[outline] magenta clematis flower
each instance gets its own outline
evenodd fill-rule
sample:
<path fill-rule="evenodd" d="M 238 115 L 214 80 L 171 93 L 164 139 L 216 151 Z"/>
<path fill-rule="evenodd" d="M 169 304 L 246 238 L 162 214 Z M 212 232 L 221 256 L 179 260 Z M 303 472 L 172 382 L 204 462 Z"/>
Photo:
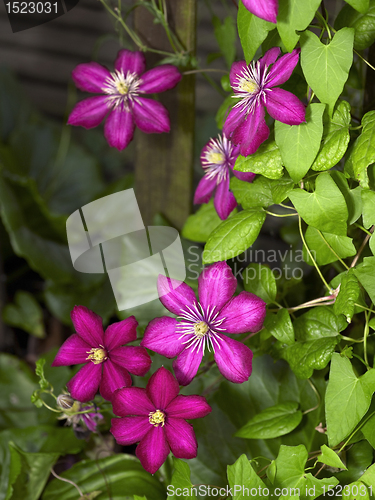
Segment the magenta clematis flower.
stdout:
<path fill-rule="evenodd" d="M 242 0 L 243 3 L 247 10 L 249 10 L 251 13 L 260 18 L 273 23 L 277 23 L 278 5 L 278 0 Z"/>
<path fill-rule="evenodd" d="M 241 383 L 248 379 L 252 370 L 252 351 L 240 342 L 230 338 L 225 334 L 236 334 L 248 332 L 256 332 L 262 328 L 266 312 L 266 303 L 254 294 L 244 291 L 232 298 L 237 286 L 237 281 L 228 265 L 224 262 L 218 262 L 204 269 L 198 278 L 199 303 L 192 289 L 184 283 L 159 275 L 158 288 L 160 300 L 167 309 L 178 316 L 180 320 L 169 317 L 163 317 L 152 320 L 147 327 L 141 345 L 169 358 L 177 357 L 173 364 L 177 380 L 182 385 L 188 385 L 196 375 L 206 347 L 213 352 L 215 360 L 222 375 L 232 382 Z"/>
<path fill-rule="evenodd" d="M 211 197 L 216 187 L 214 202 L 215 209 L 222 220 L 226 219 L 237 205 L 234 195 L 229 191 L 230 171 L 233 171 L 234 175 L 242 180 L 251 182 L 254 178 L 256 174 L 236 171 L 232 170 L 239 153 L 239 147 L 234 145 L 224 134 L 221 138 L 220 134 L 217 139 L 212 139 L 203 147 L 201 155 L 201 163 L 202 167 L 205 171 L 205 175 L 200 181 L 195 193 L 194 202 L 196 204 L 207 203 Z"/>
<path fill-rule="evenodd" d="M 189 396 L 179 395 L 179 384 L 169 371 L 163 367 L 157 370 L 151 377 L 145 389 L 135 387 L 120 389 L 116 391 L 112 401 L 114 414 L 123 418 L 112 419 L 112 426 L 110 430 L 118 443 L 124 446 L 140 442 L 136 449 L 136 454 L 145 470 L 153 474 L 159 469 L 166 459 L 170 451 L 178 458 L 192 459 L 197 456 L 197 443 L 193 428 L 185 419 L 192 419 L 206 417 L 212 410 L 204 397 L 195 395 Z"/>
<path fill-rule="evenodd" d="M 269 50 L 262 58 L 247 67 L 245 60 L 233 63 L 230 73 L 230 81 L 235 97 L 241 99 L 234 106 L 226 119 L 223 129 L 224 133 L 231 139 L 234 144 L 240 145 L 240 153 L 244 156 L 255 153 L 258 148 L 269 136 L 269 129 L 265 121 L 265 106 L 272 118 L 290 125 L 298 125 L 305 121 L 305 106 L 295 95 L 275 86 L 285 83 L 290 77 L 299 59 L 299 49 L 295 49 L 292 53 L 283 56 L 277 60 L 280 53 L 280 48 L 276 47 Z"/>
<path fill-rule="evenodd" d="M 109 145 L 122 151 L 133 138 L 134 130 L 136 126 L 146 133 L 155 133 L 170 132 L 170 122 L 168 112 L 164 106 L 155 100 L 142 97 L 146 95 L 165 91 L 174 87 L 181 79 L 181 74 L 174 65 L 163 65 L 145 72 L 145 58 L 142 52 L 133 52 L 125 49 L 119 51 L 115 64 L 115 71 L 111 72 L 106 68 L 95 62 L 80 64 L 73 70 L 72 77 L 77 87 L 84 91 L 103 95 L 88 98 L 80 102 L 75 106 L 68 119 L 68 124 L 82 126 L 88 129 L 98 126 L 107 115 L 103 133 Z"/>
<path fill-rule="evenodd" d="M 93 399 L 98 390 L 104 399 L 110 400 L 115 390 L 121 387 L 131 386 L 132 382 L 129 372 L 141 376 L 145 375 L 150 368 L 151 360 L 147 352 L 143 347 L 133 346 L 123 346 L 123 344 L 136 340 L 136 328 L 138 324 L 134 316 L 110 325 L 103 333 L 102 319 L 84 306 L 75 306 L 71 314 L 72 321 L 77 333 L 68 338 L 61 347 L 57 354 L 52 366 L 65 366 L 86 363 L 68 383 L 67 386 L 72 398 L 82 402 L 86 402 Z"/>

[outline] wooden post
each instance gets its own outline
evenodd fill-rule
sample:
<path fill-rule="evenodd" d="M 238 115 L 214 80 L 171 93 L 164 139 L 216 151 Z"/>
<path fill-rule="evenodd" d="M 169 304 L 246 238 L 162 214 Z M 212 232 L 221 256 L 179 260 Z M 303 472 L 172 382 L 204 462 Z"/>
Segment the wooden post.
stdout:
<path fill-rule="evenodd" d="M 192 192 L 195 106 L 194 75 L 185 75 L 176 88 L 159 95 L 160 102 L 168 109 L 171 120 L 171 130 L 169 134 L 147 134 L 137 131 L 136 138 L 136 155 L 135 188 L 143 219 L 146 225 L 152 225 L 152 221 L 155 214 L 160 213 L 166 217 L 175 228 L 181 229 L 192 208 Z M 169 25 L 189 52 L 195 53 L 196 7 L 196 0 L 166 0 Z M 162 26 L 154 23 L 152 15 L 144 7 L 138 7 L 135 11 L 134 23 L 137 32 L 147 45 L 157 50 L 172 51 Z M 146 54 L 149 69 L 160 60 L 160 56 L 150 53 Z"/>

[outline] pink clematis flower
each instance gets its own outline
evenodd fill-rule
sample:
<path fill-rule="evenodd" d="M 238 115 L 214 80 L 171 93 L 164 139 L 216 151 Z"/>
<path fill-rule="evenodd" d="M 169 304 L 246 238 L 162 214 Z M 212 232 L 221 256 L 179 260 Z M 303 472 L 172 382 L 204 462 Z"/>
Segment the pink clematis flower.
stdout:
<path fill-rule="evenodd" d="M 240 145 L 240 152 L 244 157 L 256 152 L 258 148 L 269 136 L 269 129 L 265 121 L 265 106 L 272 118 L 290 125 L 298 125 L 305 121 L 305 106 L 295 95 L 276 86 L 285 83 L 290 77 L 299 59 L 299 49 L 295 49 L 292 53 L 283 56 L 277 60 L 280 53 L 280 48 L 276 47 L 269 50 L 262 58 L 247 67 L 245 60 L 233 63 L 230 73 L 230 81 L 235 97 L 240 99 L 231 110 L 225 122 L 223 129 L 224 133 L 231 139 L 234 144 Z"/>
<path fill-rule="evenodd" d="M 98 126 L 107 115 L 103 133 L 109 145 L 122 151 L 133 138 L 134 130 L 136 126 L 146 133 L 155 133 L 170 132 L 170 122 L 168 112 L 164 106 L 155 100 L 142 97 L 146 95 L 165 91 L 174 87 L 181 79 L 181 74 L 174 65 L 163 65 L 145 72 L 145 58 L 143 53 L 126 50 L 120 50 L 115 63 L 115 71 L 111 72 L 106 68 L 95 62 L 80 64 L 73 70 L 72 77 L 77 87 L 81 90 L 102 95 L 88 98 L 78 103 L 69 116 L 68 124 L 82 126 L 88 129 Z"/>
<path fill-rule="evenodd" d="M 112 426 L 110 430 L 118 443 L 124 446 L 140 442 L 136 449 L 136 454 L 145 470 L 153 474 L 159 469 L 166 459 L 170 451 L 178 458 L 192 459 L 197 456 L 197 443 L 193 428 L 185 419 L 192 419 L 206 417 L 212 410 L 204 397 L 195 395 L 189 396 L 179 395 L 179 384 L 169 371 L 163 367 L 154 372 L 145 389 L 135 387 L 120 389 L 116 391 L 112 401 L 114 414 L 123 418 L 112 419 Z"/>
<path fill-rule="evenodd" d="M 202 167 L 205 171 L 205 175 L 200 181 L 195 193 L 194 202 L 196 204 L 207 203 L 216 189 L 214 201 L 215 208 L 219 216 L 222 220 L 226 219 L 237 205 L 234 195 L 229 191 L 230 171 L 239 179 L 250 182 L 254 179 L 255 174 L 235 171 L 233 169 L 236 160 L 239 154 L 239 147 L 234 145 L 224 134 L 221 138 L 220 134 L 217 139 L 212 139 L 203 147 L 201 155 L 201 163 Z"/>
<path fill-rule="evenodd" d="M 278 0 L 242 0 L 244 5 L 251 13 L 260 18 L 273 23 L 277 23 L 278 5 Z"/>
<path fill-rule="evenodd" d="M 133 346 L 123 346 L 123 344 L 136 340 L 136 328 L 138 324 L 134 316 L 110 325 L 103 333 L 102 319 L 84 306 L 75 306 L 71 314 L 73 324 L 77 333 L 67 339 L 58 352 L 52 366 L 65 366 L 86 363 L 68 383 L 67 386 L 72 398 L 82 402 L 86 402 L 92 400 L 99 389 L 103 398 L 110 400 L 115 390 L 121 387 L 131 386 L 132 382 L 129 372 L 139 376 L 144 376 L 150 368 L 151 360 L 147 352 L 143 347 Z"/>
<path fill-rule="evenodd" d="M 163 317 L 152 320 L 147 327 L 141 345 L 169 358 L 177 357 L 173 364 L 177 380 L 182 385 L 188 385 L 196 375 L 206 347 L 214 352 L 214 358 L 222 375 L 232 382 L 241 383 L 248 379 L 252 370 L 252 351 L 240 342 L 230 338 L 225 334 L 236 334 L 248 332 L 256 332 L 262 328 L 266 312 L 266 303 L 254 294 L 244 291 L 232 298 L 237 286 L 237 281 L 228 265 L 224 262 L 218 262 L 204 269 L 198 280 L 199 303 L 196 298 L 193 290 L 186 284 L 160 275 L 158 281 L 158 289 L 160 300 L 167 309 L 178 316 L 180 320 L 169 317 Z"/>

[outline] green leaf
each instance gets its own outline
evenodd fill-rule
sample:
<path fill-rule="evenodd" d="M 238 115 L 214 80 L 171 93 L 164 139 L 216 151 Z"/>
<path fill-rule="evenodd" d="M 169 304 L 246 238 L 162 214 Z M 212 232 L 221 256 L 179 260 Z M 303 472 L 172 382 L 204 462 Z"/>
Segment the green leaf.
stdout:
<path fill-rule="evenodd" d="M 257 494 L 253 496 L 254 500 L 258 500 L 261 499 L 266 500 L 265 495 L 259 494 L 259 491 L 265 490 L 266 486 L 255 471 L 244 453 L 238 459 L 233 465 L 228 465 L 227 469 L 228 483 L 233 492 L 232 499 L 235 500 L 242 500 L 246 497 L 241 492 L 246 491 L 241 488 L 248 488 L 249 492 L 252 488 L 256 488 Z"/>
<path fill-rule="evenodd" d="M 352 166 L 355 178 L 363 188 L 369 189 L 369 181 L 367 171 L 368 166 L 375 162 L 375 111 L 370 111 L 364 115 L 361 122 L 363 127 L 361 135 L 357 138 L 355 142 L 349 158 Z"/>
<path fill-rule="evenodd" d="M 302 419 L 302 412 L 298 409 L 299 405 L 295 402 L 287 402 L 265 409 L 254 417 L 244 426 L 240 430 L 236 432 L 235 436 L 238 437 L 250 439 L 272 439 L 289 433 L 299 425 Z"/>
<path fill-rule="evenodd" d="M 344 0 L 359 12 L 363 14 L 365 14 L 369 8 L 369 0 Z"/>
<path fill-rule="evenodd" d="M 306 242 L 315 259 L 319 265 L 325 265 L 337 261 L 339 257 L 343 259 L 356 255 L 356 249 L 353 244 L 351 238 L 344 236 L 340 236 L 320 231 L 311 226 L 309 226 L 306 231 L 305 236 Z M 305 248 L 304 247 L 303 252 L 304 259 L 308 264 L 313 265 L 313 264 Z"/>
<path fill-rule="evenodd" d="M 363 206 L 363 223 L 364 227 L 368 229 L 371 226 L 375 224 L 375 192 L 368 190 L 362 190 L 361 194 Z"/>
<path fill-rule="evenodd" d="M 271 334 L 271 335 L 284 344 L 290 345 L 294 344 L 294 331 L 293 326 L 291 322 L 290 316 L 287 309 L 280 309 L 276 315 L 268 313 L 265 319 L 264 326 Z"/>
<path fill-rule="evenodd" d="M 340 29 L 346 26 L 351 27 L 355 29 L 354 42 L 354 48 L 361 51 L 372 45 L 375 39 L 375 0 L 370 0 L 368 10 L 363 13 L 358 12 L 348 5 L 345 6 L 340 12 L 335 21 L 335 28 Z"/>
<path fill-rule="evenodd" d="M 189 216 L 185 223 L 181 233 L 183 237 L 193 241 L 202 242 L 206 242 L 209 236 L 212 232 L 222 221 L 218 215 L 214 206 L 213 200 L 211 200 L 206 204 L 202 204 L 202 205 L 195 214 Z M 237 209 L 234 209 L 231 216 L 237 213 Z"/>
<path fill-rule="evenodd" d="M 362 481 L 356 481 L 351 483 L 344 486 L 342 492 L 342 500 L 357 500 L 359 495 L 362 500 L 370 500 L 370 496 L 368 490 L 366 486 Z"/>
<path fill-rule="evenodd" d="M 305 31 L 301 36 L 301 64 L 306 80 L 308 84 L 316 94 L 320 101 L 328 105 L 330 117 L 332 115 L 335 103 L 342 92 L 345 83 L 348 78 L 349 72 L 353 59 L 353 52 L 354 30 L 350 28 L 344 28 L 336 32 L 332 40 L 329 44 L 322 43 L 316 35 L 310 31 Z"/>
<path fill-rule="evenodd" d="M 303 314 L 296 319 L 293 324 L 297 341 L 301 341 L 312 340 L 327 337 L 334 337 L 338 335 L 341 329 L 339 321 L 336 315 L 332 311 L 331 309 L 327 307 L 316 307 Z"/>
<path fill-rule="evenodd" d="M 344 197 L 339 189 L 328 173 L 325 172 L 318 175 L 316 179 L 316 187 L 314 193 L 309 193 L 302 189 L 295 189 L 289 193 L 289 197 L 299 214 L 307 224 L 312 226 L 322 231 L 338 235 L 346 236 L 347 226 L 348 211 Z"/>
<path fill-rule="evenodd" d="M 252 183 L 240 180 L 233 176 L 230 181 L 230 187 L 238 203 L 245 209 L 256 207 L 267 207 L 273 204 L 272 191 L 271 192 L 270 182 L 265 177 L 259 177 Z"/>
<path fill-rule="evenodd" d="M 358 265 L 353 269 L 356 276 L 365 289 L 369 295 L 373 303 L 375 303 L 375 282 L 374 278 L 375 274 L 375 257 L 365 257 L 362 263 Z"/>
<path fill-rule="evenodd" d="M 36 363 L 36 371 L 35 369 L 36 374 L 39 378 L 39 384 L 42 390 L 48 390 L 50 386 L 50 384 L 46 379 L 44 373 L 45 358 L 40 358 Z"/>
<path fill-rule="evenodd" d="M 275 122 L 275 141 L 280 150 L 281 155 L 285 166 L 292 179 L 296 182 L 299 182 L 307 172 L 312 164 L 318 152 L 320 147 L 323 130 L 322 118 L 325 106 L 324 104 L 315 103 L 307 107 L 306 112 L 306 123 L 291 126 L 278 121 Z"/>
<path fill-rule="evenodd" d="M 349 214 L 348 219 L 349 226 L 358 220 L 362 213 L 362 200 L 361 195 L 362 189 L 359 185 L 354 189 L 349 189 L 348 182 L 344 174 L 337 170 L 333 170 L 329 173 L 339 188 L 345 199 L 347 206 Z"/>
<path fill-rule="evenodd" d="M 322 445 L 321 450 L 322 453 L 317 458 L 320 463 L 323 463 L 332 467 L 343 469 L 347 470 L 347 469 L 335 451 L 325 445 Z"/>
<path fill-rule="evenodd" d="M 15 460 L 21 464 L 21 469 L 14 482 L 12 480 L 12 494 L 9 498 L 9 500 L 38 500 L 42 492 L 50 474 L 50 469 L 59 457 L 59 453 L 28 453 L 23 451 L 10 441 L 9 446 L 11 454 L 11 461 Z"/>
<path fill-rule="evenodd" d="M 350 140 L 349 128 L 351 119 L 350 110 L 350 105 L 345 101 L 340 101 L 331 119 L 329 119 L 328 114 L 325 114 L 323 118 L 323 138 L 321 148 L 311 167 L 314 171 L 325 171 L 336 165 L 342 158 L 346 151 Z"/>
<path fill-rule="evenodd" d="M 270 181 L 271 192 L 272 192 L 273 203 L 278 204 L 284 201 L 292 190 L 294 186 L 294 183 L 286 173 L 284 176 L 276 181 Z"/>
<path fill-rule="evenodd" d="M 299 0 L 279 0 L 279 9 L 277 21 L 277 28 L 281 38 L 287 50 L 291 52 L 295 46 L 299 39 L 299 35 L 295 32 L 305 30 L 312 20 L 319 5 L 322 0 L 306 0 L 302 2 Z"/>
<path fill-rule="evenodd" d="M 40 338 L 45 338 L 45 331 L 43 321 L 43 312 L 39 304 L 36 300 L 33 295 L 27 292 L 20 290 L 16 292 L 14 304 L 7 304 L 4 308 L 2 314 L 4 322 L 10 325 L 20 328 L 34 336 Z"/>
<path fill-rule="evenodd" d="M 121 454 L 116 454 L 105 458 L 94 460 L 83 460 L 75 464 L 67 471 L 61 473 L 61 476 L 70 480 L 78 485 L 85 495 L 95 491 L 99 491 L 103 492 L 97 497 L 97 500 L 108 500 L 108 489 L 109 487 L 112 500 L 123 500 L 136 494 L 154 500 L 165 500 L 166 492 L 162 483 L 158 480 L 157 476 L 153 476 L 144 470 L 137 459 L 131 455 Z M 57 497 L 60 500 L 77 500 L 77 490 L 70 484 L 54 478 L 47 486 L 41 500 L 55 500 Z"/>
<path fill-rule="evenodd" d="M 252 245 L 256 239 L 264 222 L 266 214 L 256 209 L 245 210 L 224 221 L 210 234 L 203 253 L 203 262 L 206 264 L 226 260 L 239 255 Z"/>
<path fill-rule="evenodd" d="M 371 369 L 358 379 L 356 376 L 349 360 L 336 353 L 332 357 L 330 373 L 326 396 L 326 411 L 327 433 L 330 446 L 336 446 L 351 433 L 367 411 L 371 401 L 375 379 L 375 369 Z"/>
<path fill-rule="evenodd" d="M 281 445 L 279 455 L 275 461 L 276 469 L 276 473 L 273 484 L 274 488 L 290 488 L 289 496 L 284 498 L 297 497 L 301 496 L 303 498 L 308 490 L 308 498 L 313 499 L 327 492 L 328 485 L 335 486 L 339 481 L 334 477 L 327 478 L 319 480 L 310 474 L 305 472 L 306 462 L 308 455 L 306 448 L 302 445 L 296 446 L 287 446 Z"/>
<path fill-rule="evenodd" d="M 334 307 L 334 311 L 336 315 L 343 314 L 346 318 L 348 323 L 350 323 L 353 316 L 355 307 L 354 305 L 358 300 L 360 292 L 358 281 L 351 268 L 344 276 L 341 281 L 340 290 L 335 302 Z"/>
<path fill-rule="evenodd" d="M 235 58 L 236 52 L 236 28 L 234 20 L 231 16 L 225 18 L 223 24 L 218 17 L 214 16 L 213 19 L 214 33 L 219 46 L 222 53 L 225 59 L 227 66 L 230 68 Z"/>
<path fill-rule="evenodd" d="M 246 157 L 239 155 L 233 169 L 242 172 L 251 172 L 255 174 L 260 174 L 270 179 L 279 179 L 283 174 L 283 169 L 281 155 L 278 147 L 274 141 L 267 141 L 261 145 L 255 153 Z"/>
<path fill-rule="evenodd" d="M 266 38 L 269 32 L 275 28 L 274 24 L 259 18 L 248 11 L 243 4 L 241 0 L 238 9 L 237 25 L 238 31 L 246 61 L 249 65 L 255 55 L 257 50 Z"/>
<path fill-rule="evenodd" d="M 192 486 L 193 486 L 190 477 L 190 469 L 188 464 L 182 460 L 173 457 L 173 462 L 174 470 L 172 475 L 171 486 L 166 489 L 172 493 L 176 492 L 172 496 L 168 494 L 168 498 L 171 498 L 171 500 L 178 500 L 182 496 L 177 494 L 176 490 L 179 489 L 178 493 L 183 494 L 183 498 L 187 498 L 189 500 L 196 500 L 195 494 L 190 494 Z"/>
<path fill-rule="evenodd" d="M 302 379 L 306 379 L 311 377 L 315 369 L 318 370 L 325 368 L 329 362 L 331 358 L 338 340 L 336 337 L 325 337 L 304 341 L 298 341 L 294 344 L 282 350 L 282 357 L 286 360 L 297 377 Z"/>
<path fill-rule="evenodd" d="M 245 269 L 243 277 L 245 290 L 258 296 L 268 304 L 274 302 L 277 292 L 276 280 L 272 271 L 268 266 L 257 263 L 252 263 Z"/>

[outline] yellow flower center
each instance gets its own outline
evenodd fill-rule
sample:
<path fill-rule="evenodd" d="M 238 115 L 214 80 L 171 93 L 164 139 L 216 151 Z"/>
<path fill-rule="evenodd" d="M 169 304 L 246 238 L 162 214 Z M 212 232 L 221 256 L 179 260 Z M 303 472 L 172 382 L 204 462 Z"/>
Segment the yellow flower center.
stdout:
<path fill-rule="evenodd" d="M 161 411 L 159 410 L 154 411 L 156 412 L 150 412 L 149 415 L 149 423 L 157 427 L 161 424 L 162 426 L 163 427 L 165 423 L 165 414 Z"/>
<path fill-rule="evenodd" d="M 200 339 L 205 336 L 207 332 L 209 329 L 208 325 L 205 322 L 201 321 L 194 324 L 194 332 L 196 337 Z"/>
<path fill-rule="evenodd" d="M 246 92 L 250 94 L 253 94 L 259 90 L 259 88 L 257 84 L 254 80 L 250 79 L 242 78 L 239 81 L 238 86 L 241 91 Z"/>
<path fill-rule="evenodd" d="M 89 351 L 86 353 L 90 355 L 86 358 L 86 362 L 91 360 L 94 364 L 99 364 L 106 360 L 107 358 L 107 354 L 103 346 L 100 346 L 100 348 L 93 348 Z"/>
<path fill-rule="evenodd" d="M 224 163 L 225 159 L 224 154 L 220 152 L 209 152 L 206 156 L 206 160 L 208 163 L 215 164 L 220 164 Z"/>
<path fill-rule="evenodd" d="M 122 79 L 118 79 L 115 83 L 115 85 L 119 93 L 123 95 L 127 94 L 129 90 L 129 88 L 126 84 Z"/>

